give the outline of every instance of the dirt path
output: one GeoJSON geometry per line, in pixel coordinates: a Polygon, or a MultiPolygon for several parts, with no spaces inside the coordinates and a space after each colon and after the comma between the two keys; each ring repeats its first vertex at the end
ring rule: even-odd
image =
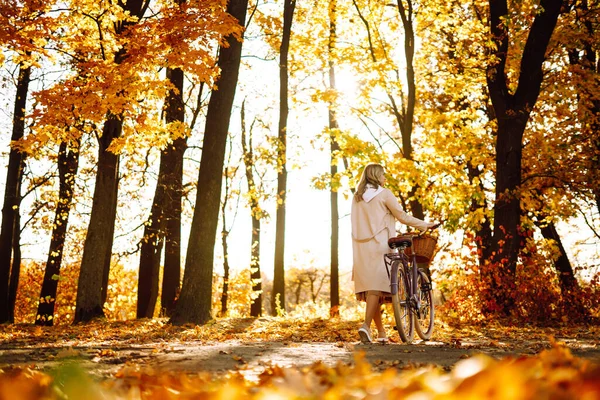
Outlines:
{"type": "MultiPolygon", "coordinates": [[[[139,344],[93,342],[89,345],[74,345],[68,342],[58,343],[37,343],[33,345],[6,342],[0,344],[0,368],[11,366],[34,366],[41,369],[51,369],[72,360],[89,372],[100,377],[112,375],[124,367],[148,366],[156,370],[191,372],[206,371],[219,374],[234,370],[239,371],[250,378],[261,373],[266,365],[293,366],[306,366],[320,361],[331,367],[339,362],[349,364],[353,362],[358,353],[362,353],[371,364],[382,369],[392,366],[403,368],[433,364],[449,369],[458,361],[478,353],[482,353],[498,359],[510,356],[533,355],[550,346],[549,342],[518,340],[501,341],[489,340],[430,342],[420,342],[410,345],[392,343],[384,345],[376,344],[364,345],[358,342],[303,342],[279,341],[245,342],[237,339],[221,342],[167,341],[139,344]]],[[[565,345],[569,347],[574,355],[600,363],[600,347],[597,340],[588,338],[583,340],[564,340],[565,345]]]]}

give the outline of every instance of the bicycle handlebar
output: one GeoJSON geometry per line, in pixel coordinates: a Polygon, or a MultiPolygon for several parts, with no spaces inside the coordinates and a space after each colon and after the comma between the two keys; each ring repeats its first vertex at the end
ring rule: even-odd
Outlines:
{"type": "Polygon", "coordinates": [[[424,234],[428,231],[430,230],[434,230],[441,226],[443,223],[443,221],[437,223],[433,226],[428,228],[424,231],[418,233],[417,236],[420,236],[424,234]]]}
{"type": "Polygon", "coordinates": [[[443,224],[443,221],[439,222],[433,226],[427,229],[432,230],[437,229],[439,227],[443,224]]]}
{"type": "Polygon", "coordinates": [[[428,231],[430,230],[434,230],[440,227],[444,222],[445,221],[441,221],[430,227],[428,228],[424,231],[419,231],[418,233],[414,233],[408,232],[404,233],[398,230],[396,230],[396,233],[399,235],[411,235],[411,234],[418,237],[424,234],[428,231]]]}

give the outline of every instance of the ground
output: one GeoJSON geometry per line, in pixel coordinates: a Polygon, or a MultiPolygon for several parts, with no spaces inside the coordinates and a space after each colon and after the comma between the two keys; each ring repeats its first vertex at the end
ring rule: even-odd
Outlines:
{"type": "Polygon", "coordinates": [[[155,371],[186,372],[192,373],[204,371],[220,376],[236,370],[251,380],[270,367],[307,366],[319,362],[331,367],[341,363],[351,365],[362,355],[376,369],[396,368],[407,369],[428,365],[436,365],[448,371],[459,361],[482,353],[498,359],[533,355],[558,343],[569,349],[574,356],[600,364],[599,328],[592,326],[567,326],[555,328],[525,327],[507,327],[500,324],[462,328],[439,325],[431,341],[418,341],[410,345],[399,343],[397,332],[390,330],[390,344],[360,344],[357,333],[358,321],[311,319],[260,318],[256,319],[224,319],[202,326],[174,327],[161,320],[122,322],[99,322],[83,325],[59,327],[37,327],[33,325],[7,325],[0,327],[0,368],[26,366],[45,371],[72,361],[93,375],[108,378],[127,368],[148,368],[155,371]]]}

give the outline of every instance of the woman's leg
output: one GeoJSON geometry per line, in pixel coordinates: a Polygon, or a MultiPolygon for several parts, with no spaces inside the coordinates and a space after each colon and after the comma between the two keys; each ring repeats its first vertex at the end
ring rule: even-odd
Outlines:
{"type": "Polygon", "coordinates": [[[375,323],[378,330],[378,339],[385,338],[387,337],[387,334],[383,325],[382,320],[382,312],[381,305],[379,305],[379,306],[373,317],[373,319],[375,323]]]}
{"type": "MultiPolygon", "coordinates": [[[[374,319],[377,325],[378,324],[377,319],[378,317],[381,325],[380,303],[379,305],[380,292],[376,291],[368,291],[366,294],[366,299],[365,318],[364,322],[363,327],[370,329],[371,324],[374,319]]],[[[379,324],[378,328],[379,330],[379,324]]]]}

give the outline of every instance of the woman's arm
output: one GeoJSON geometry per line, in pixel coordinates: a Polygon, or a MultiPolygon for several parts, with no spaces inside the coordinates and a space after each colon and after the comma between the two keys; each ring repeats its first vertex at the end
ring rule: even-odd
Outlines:
{"type": "Polygon", "coordinates": [[[390,211],[395,218],[400,222],[407,225],[418,229],[424,231],[436,225],[436,223],[430,223],[414,217],[406,213],[401,206],[396,198],[391,191],[385,190],[383,194],[384,196],[384,202],[386,206],[390,211]]]}

